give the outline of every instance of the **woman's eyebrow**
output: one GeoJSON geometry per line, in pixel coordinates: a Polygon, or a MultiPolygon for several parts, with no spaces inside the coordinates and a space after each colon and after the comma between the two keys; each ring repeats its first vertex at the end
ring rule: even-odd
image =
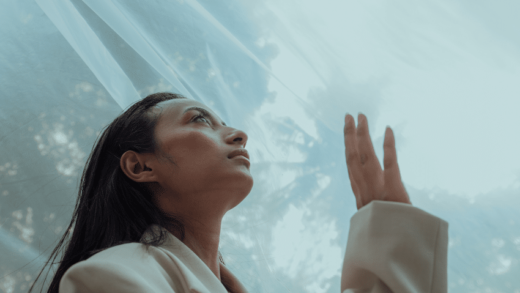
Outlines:
{"type": "MultiPolygon", "coordinates": [[[[200,107],[194,106],[192,107],[190,107],[184,110],[183,115],[189,111],[192,110],[196,110],[202,113],[203,115],[214,118],[206,109],[200,107]]],[[[222,125],[227,126],[225,122],[222,121],[222,125]]]]}

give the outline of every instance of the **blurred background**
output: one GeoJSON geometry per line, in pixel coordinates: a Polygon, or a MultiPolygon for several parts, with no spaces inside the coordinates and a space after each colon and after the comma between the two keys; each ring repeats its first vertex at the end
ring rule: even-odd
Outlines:
{"type": "MultiPolygon", "coordinates": [[[[344,114],[366,114],[376,153],[382,164],[385,126],[393,128],[402,179],[414,205],[449,222],[448,286],[450,292],[520,292],[520,32],[520,2],[511,0],[488,1],[480,0],[365,0],[282,1],[266,0],[173,0],[135,1],[107,0],[1,0],[0,19],[0,292],[26,293],[70,221],[77,195],[81,173],[99,132],[130,105],[149,94],[162,91],[176,92],[206,104],[231,126],[246,131],[255,186],[246,199],[224,217],[220,249],[229,268],[251,292],[339,292],[341,267],[351,218],[357,210],[347,172],[343,138],[344,114]]],[[[39,291],[48,268],[40,278],[35,293],[39,291]]],[[[45,285],[52,279],[52,270],[45,285]]]]}

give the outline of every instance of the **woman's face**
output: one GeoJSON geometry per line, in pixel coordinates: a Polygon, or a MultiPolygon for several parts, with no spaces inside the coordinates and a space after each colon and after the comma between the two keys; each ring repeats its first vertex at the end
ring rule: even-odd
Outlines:
{"type": "Polygon", "coordinates": [[[148,179],[159,183],[164,191],[158,198],[160,206],[163,210],[188,217],[199,218],[203,216],[221,215],[239,204],[249,193],[253,186],[253,179],[250,173],[250,163],[245,160],[237,158],[228,158],[229,154],[236,149],[245,147],[248,137],[244,132],[225,125],[222,121],[211,109],[200,102],[188,99],[162,101],[152,111],[161,113],[155,131],[155,138],[162,151],[171,161],[159,155],[147,156],[144,165],[151,170],[148,179]],[[205,109],[211,115],[206,117],[196,117],[204,114],[191,107],[199,107],[205,109]]]}

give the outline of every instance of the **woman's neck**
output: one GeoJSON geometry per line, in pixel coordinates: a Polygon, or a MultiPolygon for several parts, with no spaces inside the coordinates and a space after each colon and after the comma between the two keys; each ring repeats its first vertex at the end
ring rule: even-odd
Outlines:
{"type": "MultiPolygon", "coordinates": [[[[220,237],[221,224],[222,218],[206,221],[188,221],[184,223],[185,231],[185,236],[183,242],[188,247],[203,261],[219,280],[221,280],[218,252],[220,237]]],[[[179,238],[175,233],[174,235],[179,238]]]]}

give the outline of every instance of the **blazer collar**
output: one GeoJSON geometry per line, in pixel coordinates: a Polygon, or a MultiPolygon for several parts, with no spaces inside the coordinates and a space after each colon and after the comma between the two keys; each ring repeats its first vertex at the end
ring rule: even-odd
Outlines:
{"type": "Polygon", "coordinates": [[[230,270],[221,263],[220,264],[220,273],[222,282],[218,279],[204,262],[188,247],[181,241],[167,230],[156,224],[151,224],[143,234],[141,239],[146,238],[151,239],[153,230],[158,235],[161,229],[167,233],[167,239],[160,247],[170,252],[178,258],[198,279],[207,288],[212,292],[216,292],[217,288],[222,289],[217,292],[226,291],[222,283],[224,283],[230,288],[232,293],[247,293],[247,291],[241,282],[232,274],[230,270]]]}

